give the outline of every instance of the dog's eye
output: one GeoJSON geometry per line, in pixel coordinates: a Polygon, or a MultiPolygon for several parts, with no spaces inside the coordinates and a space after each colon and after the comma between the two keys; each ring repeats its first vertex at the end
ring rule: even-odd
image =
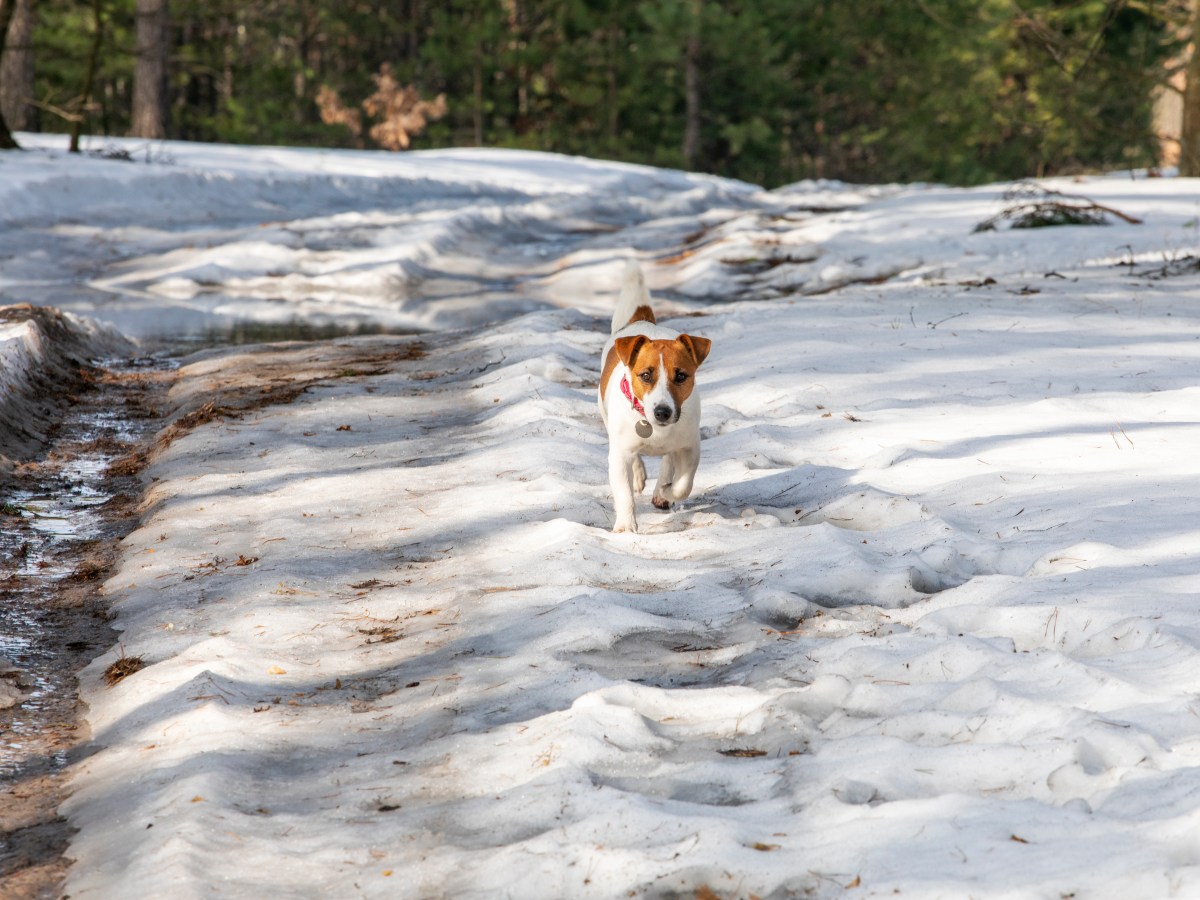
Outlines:
{"type": "Polygon", "coordinates": [[[639,378],[644,382],[648,384],[652,383],[653,379],[653,374],[651,370],[645,370],[639,374],[639,378]]]}
{"type": "Polygon", "coordinates": [[[675,383],[680,384],[684,383],[689,377],[688,373],[682,370],[676,370],[674,378],[675,383]]]}

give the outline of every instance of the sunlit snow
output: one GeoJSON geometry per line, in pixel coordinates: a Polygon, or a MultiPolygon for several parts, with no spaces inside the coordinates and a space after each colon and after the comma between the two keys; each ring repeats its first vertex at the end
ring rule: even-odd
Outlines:
{"type": "Polygon", "coordinates": [[[975,189],[807,183],[772,192],[713,177],[513,151],[444,151],[394,155],[130,142],[136,162],[70,157],[30,134],[31,152],[0,155],[0,289],[7,300],[42,302],[94,317],[149,341],[226,332],[235,322],[328,324],[421,334],[357,334],[322,343],[207,350],[185,360],[173,397],[182,412],[231,388],[308,377],[296,399],[197,427],[154,457],[141,521],[106,587],[123,639],[83,674],[95,749],[73,777],[70,896],[591,897],[1155,897],[1200,895],[1200,312],[1199,183],[1126,174],[1052,183],[1143,219],[1144,224],[971,232],[1001,209],[1006,185],[975,189]],[[626,259],[639,258],[664,319],[714,342],[701,374],[703,455],[692,499],[664,514],[640,498],[638,535],[615,535],[595,387],[612,305],[626,259]],[[99,675],[122,652],[149,665],[109,690],[99,675]]]}

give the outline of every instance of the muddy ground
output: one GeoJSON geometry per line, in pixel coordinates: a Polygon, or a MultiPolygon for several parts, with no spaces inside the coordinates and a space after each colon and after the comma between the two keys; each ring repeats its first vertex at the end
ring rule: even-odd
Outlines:
{"type": "Polygon", "coordinates": [[[0,893],[7,900],[56,897],[70,860],[64,855],[72,829],[56,810],[66,795],[69,766],[87,753],[88,728],[78,697],[75,674],[117,641],[100,586],[115,557],[117,542],[136,525],[141,488],[136,466],[120,465],[156,432],[169,375],[163,370],[135,364],[112,368],[82,367],[55,385],[62,408],[61,418],[48,429],[49,444],[31,461],[19,462],[5,481],[0,519],[0,634],[13,669],[4,678],[23,698],[0,712],[0,893]]]}

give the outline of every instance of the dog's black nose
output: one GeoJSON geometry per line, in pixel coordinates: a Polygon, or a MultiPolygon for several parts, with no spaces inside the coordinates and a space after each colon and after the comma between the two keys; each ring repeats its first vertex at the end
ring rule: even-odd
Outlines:
{"type": "Polygon", "coordinates": [[[672,408],[665,404],[659,404],[654,407],[654,415],[658,424],[666,424],[671,420],[673,413],[672,408]]]}

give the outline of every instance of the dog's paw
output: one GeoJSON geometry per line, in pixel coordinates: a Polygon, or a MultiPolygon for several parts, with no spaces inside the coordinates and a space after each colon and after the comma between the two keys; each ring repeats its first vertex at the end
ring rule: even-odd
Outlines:
{"type": "Polygon", "coordinates": [[[616,534],[623,533],[637,533],[637,529],[636,524],[632,523],[627,524],[625,523],[618,523],[612,528],[612,533],[616,534]]]}
{"type": "Polygon", "coordinates": [[[669,510],[672,504],[671,501],[663,497],[656,493],[653,498],[652,502],[655,507],[661,510],[669,510]]]}

